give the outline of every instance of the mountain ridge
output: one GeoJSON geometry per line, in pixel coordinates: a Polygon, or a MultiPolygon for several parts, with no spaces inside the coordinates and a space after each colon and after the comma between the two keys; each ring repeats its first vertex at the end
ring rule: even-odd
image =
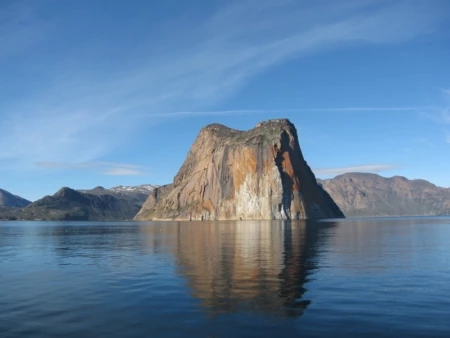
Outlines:
{"type": "Polygon", "coordinates": [[[149,195],[138,192],[115,192],[99,186],[89,190],[77,190],[67,187],[62,187],[54,195],[47,195],[23,208],[2,208],[0,211],[0,219],[46,220],[72,220],[109,221],[130,220],[135,216],[149,195]]]}
{"type": "Polygon", "coordinates": [[[384,177],[377,174],[369,173],[346,173],[330,179],[318,179],[319,184],[330,194],[346,216],[429,216],[446,215],[450,214],[450,188],[440,187],[430,182],[423,179],[408,179],[403,176],[384,177]]]}
{"type": "MultiPolygon", "coordinates": [[[[347,217],[402,216],[427,216],[446,215],[450,214],[450,188],[442,187],[420,178],[412,179],[399,175],[387,177],[372,173],[350,172],[327,179],[317,178],[317,181],[334,200],[347,217]],[[379,182],[376,188],[375,182],[379,182]]],[[[19,199],[24,207],[5,206],[4,199],[0,202],[0,219],[68,219],[129,220],[136,216],[140,208],[149,209],[155,208],[156,202],[168,194],[172,188],[172,184],[162,185],[143,184],[136,186],[120,186],[109,188],[98,186],[92,189],[77,190],[65,187],[61,188],[53,195],[45,196],[33,203],[0,188],[0,194],[4,193],[19,199]],[[128,199],[128,203],[113,204],[117,210],[104,211],[103,216],[99,210],[95,211],[89,208],[82,212],[82,206],[91,205],[92,199],[85,195],[96,195],[100,200],[97,204],[108,199],[101,196],[109,195],[115,198],[114,203],[118,200],[128,199]],[[71,213],[67,206],[55,207],[54,198],[69,199],[72,195],[72,203],[80,203],[74,207],[78,212],[71,213]],[[28,209],[23,212],[23,208],[34,203],[35,214],[28,209]],[[42,215],[36,208],[41,208],[42,215]],[[83,195],[76,195],[77,191],[83,195]]]]}
{"type": "Polygon", "coordinates": [[[15,195],[5,190],[1,189],[0,190],[0,207],[24,207],[32,203],[32,202],[28,200],[17,195],[15,195]]]}

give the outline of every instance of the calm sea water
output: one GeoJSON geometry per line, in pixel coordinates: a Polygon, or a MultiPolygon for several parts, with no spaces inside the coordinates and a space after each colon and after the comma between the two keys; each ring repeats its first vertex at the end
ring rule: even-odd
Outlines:
{"type": "Polygon", "coordinates": [[[319,222],[188,222],[140,223],[0,222],[0,337],[261,337],[295,336],[312,337],[450,337],[450,218],[368,219],[319,222]]]}

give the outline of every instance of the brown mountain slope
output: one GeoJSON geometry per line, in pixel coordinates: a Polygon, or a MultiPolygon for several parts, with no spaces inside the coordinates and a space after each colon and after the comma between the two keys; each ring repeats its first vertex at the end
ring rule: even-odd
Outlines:
{"type": "Polygon", "coordinates": [[[418,215],[428,216],[433,215],[446,215],[450,214],[450,189],[438,187],[428,181],[422,180],[409,180],[403,177],[397,176],[390,178],[386,178],[375,174],[361,173],[347,173],[328,180],[317,180],[339,206],[346,216],[395,216],[418,215]]]}
{"type": "Polygon", "coordinates": [[[207,219],[216,220],[249,219],[296,219],[342,217],[342,213],[330,197],[317,183],[314,175],[304,160],[299,146],[296,129],[288,119],[278,119],[259,123],[255,128],[248,131],[238,131],[219,124],[208,125],[201,130],[172,184],[155,190],[135,218],[139,220],[156,219],[207,219]]]}

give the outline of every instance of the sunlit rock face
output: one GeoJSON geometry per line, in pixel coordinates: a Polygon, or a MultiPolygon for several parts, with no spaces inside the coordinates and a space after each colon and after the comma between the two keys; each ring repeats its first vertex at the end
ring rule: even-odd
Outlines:
{"type": "Polygon", "coordinates": [[[238,131],[219,124],[208,125],[201,130],[172,184],[160,191],[156,189],[136,217],[137,220],[160,219],[199,220],[250,220],[328,218],[343,217],[342,212],[329,196],[317,183],[314,175],[305,161],[299,146],[296,128],[287,118],[260,122],[256,127],[248,131],[238,131]]]}

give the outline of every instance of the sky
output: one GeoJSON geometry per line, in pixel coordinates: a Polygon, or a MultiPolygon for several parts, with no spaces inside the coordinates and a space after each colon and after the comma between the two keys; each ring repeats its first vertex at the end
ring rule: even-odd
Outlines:
{"type": "Polygon", "coordinates": [[[62,186],[83,189],[105,186],[170,183],[184,160],[200,129],[209,123],[219,123],[244,131],[269,118],[288,118],[296,125],[303,155],[318,178],[330,178],[349,171],[373,172],[387,177],[401,175],[411,179],[420,178],[450,188],[450,2],[445,0],[340,0],[193,0],[189,1],[109,0],[1,0],[0,5],[0,188],[31,200],[54,193],[62,186]]]}

